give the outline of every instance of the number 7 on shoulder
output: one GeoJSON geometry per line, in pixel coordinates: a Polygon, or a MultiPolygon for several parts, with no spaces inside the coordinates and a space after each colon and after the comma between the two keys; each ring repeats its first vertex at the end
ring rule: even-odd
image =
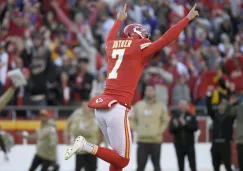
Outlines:
{"type": "Polygon", "coordinates": [[[109,73],[108,78],[109,79],[116,79],[118,75],[118,72],[117,72],[123,60],[124,55],[125,51],[125,49],[114,49],[112,53],[112,59],[115,59],[116,61],[116,62],[111,72],[109,73]]]}

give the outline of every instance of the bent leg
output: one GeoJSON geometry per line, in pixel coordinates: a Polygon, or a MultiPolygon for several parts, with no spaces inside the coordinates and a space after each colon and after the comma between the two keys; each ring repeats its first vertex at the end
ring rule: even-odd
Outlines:
{"type": "Polygon", "coordinates": [[[110,144],[112,148],[112,150],[108,148],[99,147],[95,146],[92,154],[93,154],[107,162],[111,164],[110,169],[112,171],[118,171],[127,166],[129,162],[130,154],[131,135],[128,117],[129,110],[125,108],[125,107],[118,104],[113,107],[113,108],[106,110],[97,110],[96,113],[96,117],[101,127],[105,127],[107,128],[106,130],[103,128],[104,132],[108,136],[107,140],[110,144]]]}

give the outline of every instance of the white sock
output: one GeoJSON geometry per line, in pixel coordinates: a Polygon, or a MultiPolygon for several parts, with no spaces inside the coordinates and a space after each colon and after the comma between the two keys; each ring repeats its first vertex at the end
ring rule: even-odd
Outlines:
{"type": "Polygon", "coordinates": [[[83,150],[94,155],[95,155],[98,149],[98,146],[93,144],[86,141],[85,141],[84,145],[82,150],[83,150]]]}

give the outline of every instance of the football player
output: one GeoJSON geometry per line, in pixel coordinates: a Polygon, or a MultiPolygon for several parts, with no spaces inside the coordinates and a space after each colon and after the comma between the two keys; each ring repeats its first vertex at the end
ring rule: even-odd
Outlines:
{"type": "Polygon", "coordinates": [[[102,147],[89,143],[81,136],[77,137],[72,148],[69,148],[65,154],[65,160],[69,159],[74,154],[79,151],[84,151],[92,154],[109,163],[110,163],[110,171],[122,171],[122,169],[128,165],[130,156],[131,140],[131,136],[128,118],[128,116],[135,89],[142,73],[146,62],[152,55],[176,39],[189,22],[199,15],[195,9],[196,5],[193,7],[186,17],[181,20],[164,34],[161,38],[154,42],[149,41],[149,32],[145,27],[139,24],[131,24],[125,27],[121,39],[116,39],[118,32],[123,20],[125,20],[127,16],[126,9],[126,4],[123,10],[117,14],[117,18],[106,39],[106,54],[108,57],[108,62],[106,86],[103,94],[92,99],[89,103],[89,107],[94,108],[95,112],[96,118],[105,137],[109,143],[112,149],[102,147]]]}

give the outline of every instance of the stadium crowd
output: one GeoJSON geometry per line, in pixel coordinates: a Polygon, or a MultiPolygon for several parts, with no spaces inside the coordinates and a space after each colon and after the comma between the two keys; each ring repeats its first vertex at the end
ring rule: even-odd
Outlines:
{"type": "MultiPolygon", "coordinates": [[[[26,105],[64,105],[77,104],[83,100],[87,100],[103,91],[105,86],[106,68],[107,61],[104,49],[104,40],[114,21],[115,14],[124,5],[124,0],[58,0],[54,1],[42,0],[0,0],[0,95],[11,85],[6,75],[8,70],[20,68],[28,80],[28,84],[17,91],[12,103],[19,106],[26,105]]],[[[200,16],[184,30],[176,41],[156,54],[147,64],[142,78],[135,93],[134,103],[143,98],[144,87],[147,83],[156,85],[157,99],[167,105],[177,105],[180,100],[184,99],[196,105],[205,105],[208,86],[214,86],[212,102],[217,105],[222,97],[226,97],[232,92],[236,92],[239,97],[243,98],[243,29],[242,0],[197,0],[200,16]]],[[[187,14],[189,10],[195,1],[187,0],[128,0],[128,18],[122,26],[132,23],[140,23],[146,26],[151,33],[151,39],[155,40],[187,14]]]]}

